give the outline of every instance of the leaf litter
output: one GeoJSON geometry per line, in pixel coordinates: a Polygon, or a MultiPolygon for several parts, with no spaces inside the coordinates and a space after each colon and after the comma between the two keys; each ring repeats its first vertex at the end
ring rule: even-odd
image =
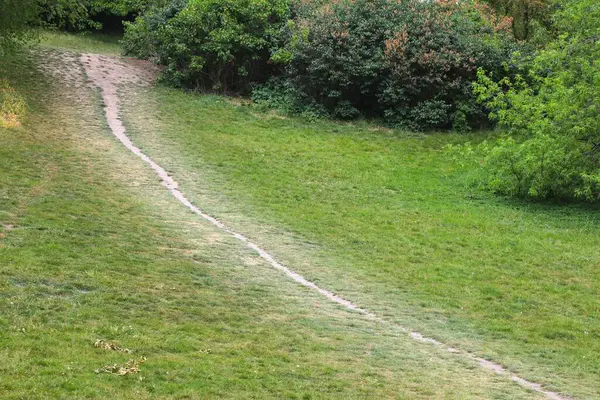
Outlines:
{"type": "Polygon", "coordinates": [[[102,339],[99,339],[94,342],[94,347],[106,350],[110,350],[120,352],[131,354],[134,352],[130,349],[121,347],[116,344],[116,343],[102,339]]]}
{"type": "Polygon", "coordinates": [[[121,365],[115,364],[111,365],[107,365],[94,371],[97,374],[104,373],[115,374],[113,375],[123,376],[132,374],[136,374],[141,372],[141,365],[145,363],[147,357],[142,357],[137,360],[133,359],[129,360],[125,364],[121,365]]]}

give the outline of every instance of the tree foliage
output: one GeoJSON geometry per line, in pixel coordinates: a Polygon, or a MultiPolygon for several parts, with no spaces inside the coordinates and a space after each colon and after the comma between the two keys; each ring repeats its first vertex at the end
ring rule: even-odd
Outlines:
{"type": "Polygon", "coordinates": [[[252,82],[264,81],[272,72],[273,66],[268,63],[271,49],[277,46],[278,37],[282,27],[289,18],[289,0],[198,0],[182,1],[174,0],[166,6],[156,8],[137,19],[135,23],[128,25],[124,41],[126,52],[138,56],[153,57],[166,66],[165,79],[171,83],[176,85],[222,92],[243,92],[248,91],[252,82]]]}
{"type": "Polygon", "coordinates": [[[30,26],[38,21],[39,10],[37,0],[2,0],[0,3],[0,52],[5,49],[25,40],[31,35],[30,26]]]}
{"type": "Polygon", "coordinates": [[[478,66],[504,73],[500,66],[516,45],[501,27],[494,26],[469,4],[459,4],[452,2],[424,2],[416,0],[341,0],[336,2],[316,3],[303,2],[297,12],[298,16],[288,27],[288,46],[274,55],[274,61],[287,63],[286,75],[301,98],[322,106],[332,115],[338,118],[350,118],[361,114],[385,119],[389,123],[420,130],[453,127],[461,129],[484,121],[485,117],[472,92],[472,85],[478,66]]]}
{"type": "Polygon", "coordinates": [[[41,17],[45,23],[63,30],[76,31],[83,31],[91,29],[102,29],[101,17],[110,15],[122,17],[138,13],[155,3],[162,3],[162,0],[40,0],[41,10],[41,17]]]}
{"type": "Polygon", "coordinates": [[[536,31],[551,29],[552,19],[552,15],[551,11],[553,8],[554,0],[486,0],[484,1],[498,12],[509,17],[510,17],[513,34],[519,40],[530,40],[537,32],[536,31]]]}
{"type": "Polygon", "coordinates": [[[492,110],[491,116],[508,129],[508,134],[498,146],[486,148],[486,167],[489,174],[488,184],[496,191],[507,194],[537,198],[577,198],[597,202],[600,192],[600,5],[596,0],[574,0],[555,15],[555,23],[562,33],[558,39],[538,53],[527,76],[495,82],[491,75],[480,72],[480,79],[476,87],[480,97],[492,110]]]}
{"type": "Polygon", "coordinates": [[[500,67],[517,45],[511,38],[507,23],[489,10],[484,13],[469,2],[402,0],[171,0],[165,5],[150,8],[132,24],[127,24],[124,45],[128,54],[155,59],[166,66],[165,79],[175,85],[212,90],[247,92],[252,85],[272,79],[270,83],[254,90],[254,99],[269,103],[287,104],[287,109],[340,118],[352,118],[362,115],[386,119],[388,123],[416,129],[455,128],[463,129],[488,121],[472,92],[472,85],[478,66],[504,74],[505,70],[500,67]]]}

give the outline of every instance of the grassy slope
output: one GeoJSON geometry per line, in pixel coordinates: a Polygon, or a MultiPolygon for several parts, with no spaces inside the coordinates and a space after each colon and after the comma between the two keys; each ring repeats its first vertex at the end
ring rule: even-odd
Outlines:
{"type": "Polygon", "coordinates": [[[190,95],[176,90],[162,89],[135,98],[150,100],[136,104],[132,96],[128,120],[137,142],[171,169],[187,193],[204,208],[262,241],[293,268],[363,305],[417,329],[499,360],[529,377],[582,396],[600,397],[600,301],[600,255],[599,214],[593,209],[577,206],[559,206],[506,201],[486,194],[468,192],[456,162],[442,150],[445,145],[466,140],[459,135],[437,134],[418,137],[375,129],[367,125],[354,126],[329,123],[306,124],[299,120],[282,118],[215,97],[190,95]],[[258,229],[239,215],[246,215],[265,224],[258,229]],[[273,233],[267,226],[278,226],[282,229],[273,233]],[[290,231],[294,239],[282,234],[290,231]],[[146,120],[154,113],[155,121],[146,120]]]}
{"type": "Polygon", "coordinates": [[[75,35],[61,32],[49,31],[44,31],[41,36],[40,43],[42,47],[58,49],[68,49],[73,51],[95,53],[111,55],[121,55],[121,48],[119,44],[120,36],[112,34],[94,33],[84,33],[75,35]]]}
{"type": "MultiPolygon", "coordinates": [[[[102,122],[98,98],[85,88],[65,88],[63,80],[50,87],[24,58],[15,58],[0,65],[0,76],[7,76],[28,99],[31,109],[24,126],[16,130],[0,129],[0,354],[0,395],[3,399],[70,398],[134,399],[155,398],[428,398],[535,398],[533,394],[458,357],[436,351],[435,347],[413,343],[406,335],[372,323],[330,305],[312,293],[283,278],[239,244],[202,223],[171,199],[150,171],[116,142],[102,122]],[[120,376],[93,373],[95,369],[143,356],[148,357],[139,375],[120,376]],[[93,348],[95,339],[109,339],[135,351],[133,355],[93,348]]],[[[49,50],[39,58],[54,64],[62,57],[49,50]]],[[[60,63],[53,66],[63,75],[67,69],[60,63]]]]}

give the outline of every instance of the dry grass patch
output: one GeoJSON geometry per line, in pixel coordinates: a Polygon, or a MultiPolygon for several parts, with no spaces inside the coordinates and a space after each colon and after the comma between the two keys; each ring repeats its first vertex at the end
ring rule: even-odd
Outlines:
{"type": "Polygon", "coordinates": [[[25,116],[26,110],[26,104],[24,99],[15,89],[11,87],[7,80],[3,79],[0,79],[0,127],[7,128],[15,128],[21,126],[21,119],[25,116]]]}

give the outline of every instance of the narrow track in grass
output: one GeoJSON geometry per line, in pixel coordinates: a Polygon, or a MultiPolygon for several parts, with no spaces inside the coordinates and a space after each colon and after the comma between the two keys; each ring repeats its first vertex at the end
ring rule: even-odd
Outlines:
{"type": "Polygon", "coordinates": [[[263,248],[242,234],[237,232],[191,203],[179,189],[177,182],[170,176],[166,170],[135,146],[128,136],[120,117],[119,106],[119,87],[123,84],[130,84],[147,85],[152,83],[156,74],[154,69],[148,63],[138,62],[125,63],[116,58],[91,54],[83,54],[79,60],[85,69],[91,86],[100,90],[104,104],[105,117],[112,133],[125,147],[148,164],[156,173],[167,190],[183,205],[206,221],[239,240],[265,260],[273,267],[298,283],[319,293],[330,301],[338,304],[351,311],[356,312],[371,319],[375,322],[388,325],[407,334],[413,339],[419,342],[432,344],[454,354],[470,359],[478,363],[482,368],[507,377],[521,386],[542,394],[552,400],[569,400],[570,398],[544,388],[541,384],[526,380],[497,363],[487,360],[467,351],[455,348],[390,321],[384,319],[362,307],[330,291],[320,287],[279,262],[263,248]]]}

